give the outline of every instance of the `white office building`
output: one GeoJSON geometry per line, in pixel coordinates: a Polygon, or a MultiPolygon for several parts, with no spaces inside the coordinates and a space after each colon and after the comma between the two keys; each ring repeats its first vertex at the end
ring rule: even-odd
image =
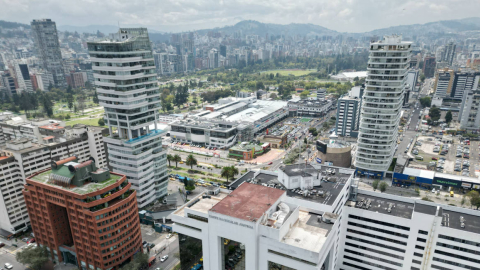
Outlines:
{"type": "Polygon", "coordinates": [[[398,133],[398,128],[403,101],[411,52],[411,42],[403,42],[401,36],[386,36],[382,41],[371,43],[368,65],[368,75],[365,86],[365,91],[362,100],[358,140],[358,147],[355,164],[357,168],[358,173],[382,178],[389,167],[391,163],[395,149],[398,133]]]}
{"type": "Polygon", "coordinates": [[[477,257],[480,242],[479,229],[480,215],[478,211],[360,189],[357,180],[353,178],[354,170],[328,166],[298,164],[281,167],[278,172],[264,171],[249,171],[231,184],[232,191],[211,187],[172,213],[174,231],[179,233],[181,265],[186,269],[199,269],[199,265],[211,270],[242,269],[268,270],[272,269],[299,270],[356,270],[373,269],[400,270],[439,269],[443,270],[480,269],[480,261],[477,257]]]}
{"type": "Polygon", "coordinates": [[[109,156],[109,164],[115,172],[124,174],[137,192],[138,207],[143,207],[167,194],[168,179],[167,174],[166,153],[162,148],[161,130],[157,129],[158,113],[160,106],[160,100],[153,57],[147,30],[143,28],[121,28],[118,33],[112,34],[107,39],[87,43],[94,73],[96,89],[100,103],[105,109],[105,121],[108,126],[110,135],[104,139],[107,144],[109,156]]]}

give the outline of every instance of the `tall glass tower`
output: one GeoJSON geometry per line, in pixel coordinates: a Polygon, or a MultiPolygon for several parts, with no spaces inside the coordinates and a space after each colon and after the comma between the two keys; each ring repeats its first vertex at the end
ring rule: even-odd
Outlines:
{"type": "Polygon", "coordinates": [[[396,149],[399,125],[411,53],[411,42],[403,42],[401,36],[385,36],[382,41],[374,42],[370,44],[370,51],[367,69],[368,73],[362,102],[356,159],[357,174],[372,176],[376,178],[382,178],[389,167],[396,149]]]}
{"type": "Polygon", "coordinates": [[[31,21],[32,34],[34,41],[37,55],[40,61],[40,66],[53,74],[53,78],[56,85],[62,86],[66,86],[66,82],[63,63],[57,31],[55,22],[50,19],[40,19],[31,21]]]}
{"type": "Polygon", "coordinates": [[[114,172],[125,174],[137,193],[138,207],[143,207],[167,194],[168,177],[167,170],[166,152],[162,150],[161,131],[157,127],[158,111],[160,107],[159,89],[157,83],[154,61],[147,29],[143,28],[121,28],[118,33],[112,34],[106,39],[88,43],[88,48],[92,63],[96,88],[100,104],[105,108],[104,118],[111,134],[103,140],[107,143],[109,163],[114,172]]]}

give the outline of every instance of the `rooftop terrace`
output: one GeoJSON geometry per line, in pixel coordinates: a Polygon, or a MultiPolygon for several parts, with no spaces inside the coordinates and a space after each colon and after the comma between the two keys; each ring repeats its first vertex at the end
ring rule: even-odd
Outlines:
{"type": "Polygon", "coordinates": [[[124,176],[110,173],[110,178],[105,181],[100,183],[96,183],[90,182],[80,187],[73,186],[69,187],[64,187],[48,181],[53,170],[49,170],[33,176],[28,179],[50,185],[54,186],[59,189],[61,189],[82,195],[97,191],[107,187],[114,184],[118,180],[124,176]]]}
{"type": "Polygon", "coordinates": [[[304,211],[300,211],[298,220],[290,229],[287,234],[283,237],[282,242],[289,245],[308,250],[318,252],[324,244],[327,239],[329,233],[333,226],[333,224],[322,222],[318,222],[319,215],[314,214],[304,211]]]}

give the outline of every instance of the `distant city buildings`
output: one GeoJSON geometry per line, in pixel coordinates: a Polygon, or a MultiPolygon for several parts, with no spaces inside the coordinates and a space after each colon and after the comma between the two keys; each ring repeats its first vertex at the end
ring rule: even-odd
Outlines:
{"type": "Polygon", "coordinates": [[[43,19],[39,20],[34,20],[31,22],[32,32],[35,44],[36,51],[42,68],[52,73],[55,84],[62,86],[66,85],[64,66],[58,38],[58,35],[55,22],[50,19],[43,19]]]}

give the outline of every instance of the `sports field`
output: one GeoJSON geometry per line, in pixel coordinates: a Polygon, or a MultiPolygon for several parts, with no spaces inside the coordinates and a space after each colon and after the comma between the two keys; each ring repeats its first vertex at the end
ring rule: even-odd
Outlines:
{"type": "Polygon", "coordinates": [[[302,123],[308,122],[312,119],[309,118],[304,118],[300,119],[300,122],[304,122],[302,123]]]}
{"type": "Polygon", "coordinates": [[[317,71],[314,69],[307,70],[303,69],[281,69],[277,70],[273,70],[263,71],[266,73],[271,73],[275,74],[278,73],[282,76],[287,76],[291,75],[296,76],[302,76],[317,71]]]}

